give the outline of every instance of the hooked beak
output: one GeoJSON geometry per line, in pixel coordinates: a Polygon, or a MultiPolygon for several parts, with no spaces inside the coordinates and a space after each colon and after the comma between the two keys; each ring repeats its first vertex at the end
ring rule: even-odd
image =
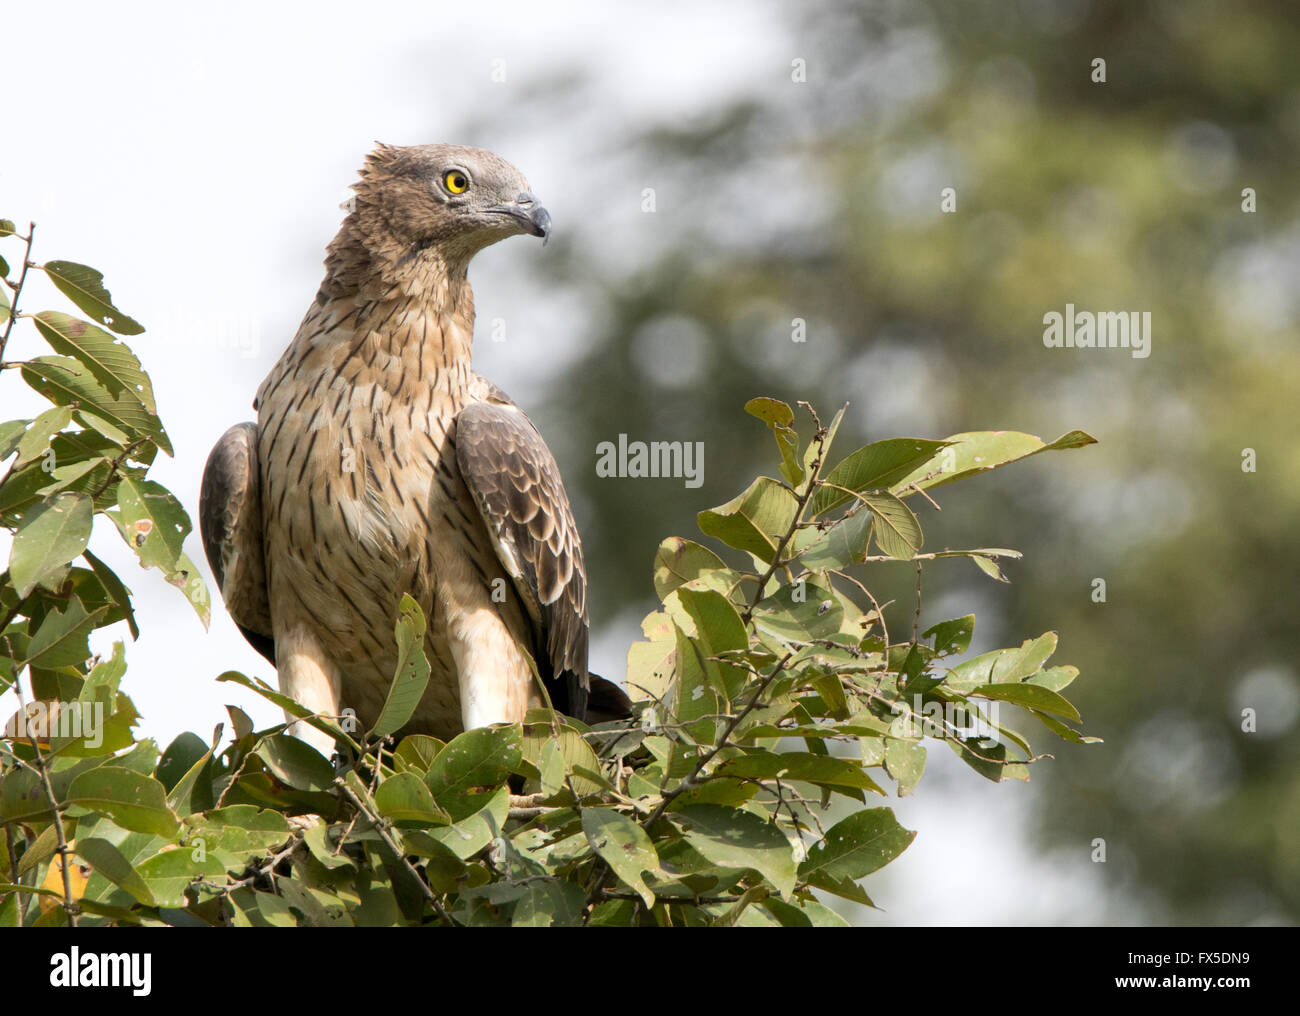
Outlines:
{"type": "Polygon", "coordinates": [[[510,216],[518,220],[528,234],[542,237],[544,246],[549,238],[551,227],[551,218],[548,212],[530,192],[522,192],[512,203],[495,206],[491,211],[510,216]]]}

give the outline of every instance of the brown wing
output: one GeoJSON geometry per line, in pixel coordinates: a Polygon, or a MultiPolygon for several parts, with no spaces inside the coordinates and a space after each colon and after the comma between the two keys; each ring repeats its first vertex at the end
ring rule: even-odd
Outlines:
{"type": "Polygon", "coordinates": [[[260,476],[257,457],[258,429],[254,423],[242,423],[230,428],[215,445],[207,461],[201,485],[199,521],[205,553],[224,602],[237,627],[255,649],[274,664],[275,657],[264,561],[260,501],[260,476]]]}
{"type": "Polygon", "coordinates": [[[500,559],[530,615],[534,629],[533,655],[556,708],[579,719],[586,719],[589,682],[588,667],[589,622],[586,600],[586,578],[580,540],[570,505],[556,462],[533,424],[503,393],[493,388],[488,401],[470,404],[456,416],[456,456],[463,478],[474,497],[500,559]]]}

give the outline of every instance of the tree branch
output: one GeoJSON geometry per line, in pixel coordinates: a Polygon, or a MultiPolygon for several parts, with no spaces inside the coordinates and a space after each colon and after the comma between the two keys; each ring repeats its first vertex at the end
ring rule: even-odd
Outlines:
{"type": "Polygon", "coordinates": [[[0,338],[0,361],[3,361],[4,355],[11,332],[18,315],[18,304],[27,275],[28,271],[32,264],[30,257],[35,227],[35,222],[29,222],[29,231],[26,239],[26,247],[23,258],[23,267],[17,284],[13,290],[13,297],[10,303],[9,314],[3,334],[0,338]]]}
{"type": "MultiPolygon", "coordinates": [[[[58,844],[56,851],[60,858],[63,892],[63,905],[70,927],[78,927],[79,906],[72,896],[69,863],[70,849],[65,832],[59,803],[52,784],[47,763],[39,746],[40,733],[33,734],[27,725],[28,717],[25,700],[17,672],[11,663],[13,686],[19,701],[19,715],[32,745],[42,786],[53,813],[53,821],[58,844]]],[[[6,646],[12,660],[13,652],[11,642],[6,638],[6,646]]]]}

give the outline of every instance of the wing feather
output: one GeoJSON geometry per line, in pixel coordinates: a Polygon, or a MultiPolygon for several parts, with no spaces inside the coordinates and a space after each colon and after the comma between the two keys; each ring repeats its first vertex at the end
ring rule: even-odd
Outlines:
{"type": "Polygon", "coordinates": [[[264,560],[260,494],[260,475],[257,456],[258,430],[255,423],[241,423],[230,428],[214,446],[205,466],[201,487],[199,521],[204,550],[227,610],[242,633],[255,649],[274,664],[275,656],[264,560]]]}
{"type": "Polygon", "coordinates": [[[579,534],[557,464],[535,426],[503,393],[493,387],[487,401],[470,404],[459,413],[456,423],[457,459],[464,480],[473,495],[499,557],[531,615],[534,628],[534,655],[556,708],[580,719],[585,718],[589,684],[588,663],[589,620],[586,599],[586,577],[579,534]]]}

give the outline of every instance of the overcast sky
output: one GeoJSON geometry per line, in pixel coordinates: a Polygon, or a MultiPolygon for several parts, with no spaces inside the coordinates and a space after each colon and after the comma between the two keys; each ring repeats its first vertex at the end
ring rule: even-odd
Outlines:
{"type": "MultiPolygon", "coordinates": [[[[71,3],[13,5],[6,11],[4,140],[0,152],[0,216],[38,222],[36,258],[80,261],[102,270],[120,308],[144,324],[149,333],[129,340],[150,373],[177,457],[160,459],[151,475],[174,491],[194,517],[206,452],[227,425],[250,417],[253,392],[291,337],[319,282],[324,248],[342,218],[338,205],[371,143],[471,142],[495,149],[522,169],[562,230],[586,210],[594,187],[621,180],[632,197],[644,182],[610,154],[611,142],[635,124],[679,122],[787,72],[797,46],[765,4],[712,3],[228,4],[210,5],[71,3]],[[576,66],[600,80],[599,101],[576,107],[565,131],[539,134],[518,121],[523,98],[546,86],[564,103],[563,74],[576,66]]],[[[899,803],[899,818],[922,835],[871,891],[890,912],[867,920],[918,923],[1096,920],[1103,912],[1086,858],[1037,858],[1022,843],[1027,786],[989,784],[958,765],[954,774],[937,744],[918,798],[899,803]],[[1015,881],[1052,887],[1025,900],[1005,889],[1015,881]]],[[[99,519],[92,544],[133,588],[143,637],[128,646],[127,690],[143,714],[142,731],[163,745],[185,728],[207,737],[233,702],[267,726],[281,717],[259,698],[213,679],[230,668],[274,680],[272,669],[240,637],[217,601],[209,632],[159,573],[143,574],[114,532],[99,519]]],[[[531,314],[536,338],[503,351],[479,338],[476,365],[521,401],[543,352],[565,354],[567,307],[559,296],[531,314]]],[[[485,251],[473,269],[480,323],[507,312],[520,288],[522,259],[545,256],[538,244],[516,241],[485,251]]],[[[592,669],[621,678],[628,635],[596,637],[592,669]]],[[[29,414],[38,404],[13,404],[17,379],[5,379],[3,419],[29,414]]],[[[47,293],[39,276],[24,296],[25,310],[41,310],[47,293]]],[[[29,331],[12,358],[45,352],[29,331]]],[[[599,233],[611,256],[621,256],[615,228],[599,233]]],[[[99,632],[91,645],[102,651],[124,632],[99,632]]],[[[187,550],[208,574],[196,533],[187,550]]],[[[16,707],[11,695],[0,702],[6,716],[16,707]]]]}

